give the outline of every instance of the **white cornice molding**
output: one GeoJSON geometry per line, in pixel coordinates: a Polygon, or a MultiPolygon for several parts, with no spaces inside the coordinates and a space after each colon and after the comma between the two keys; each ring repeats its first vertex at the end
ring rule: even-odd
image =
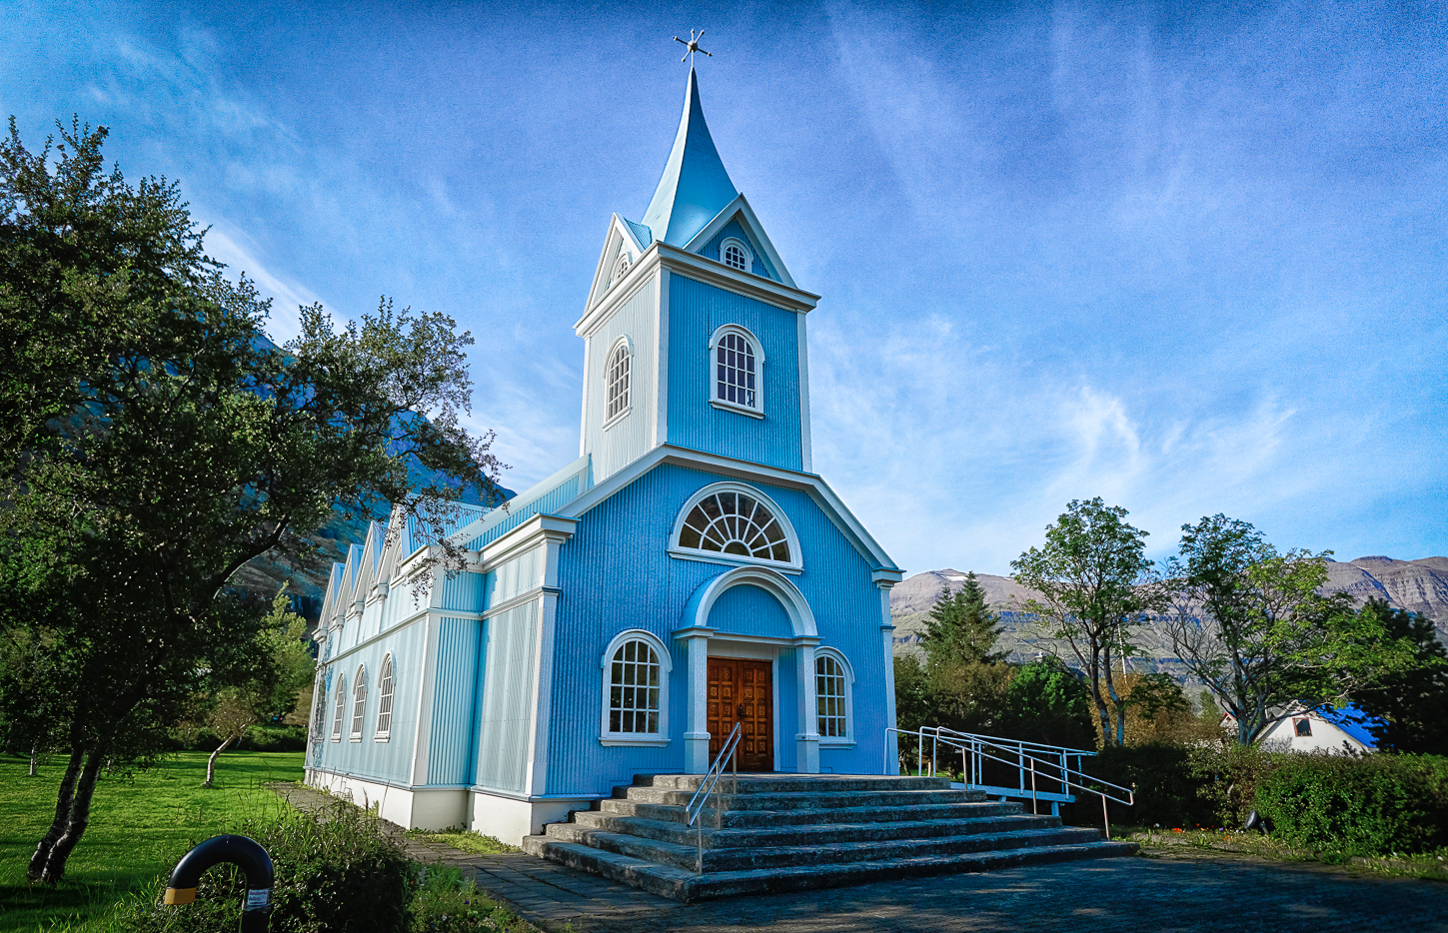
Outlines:
{"type": "Polygon", "coordinates": [[[650,249],[656,249],[660,262],[664,267],[693,279],[779,307],[799,313],[806,313],[817,306],[821,296],[749,273],[741,272],[716,261],[663,243],[658,243],[650,249]]]}
{"type": "Polygon", "coordinates": [[[545,514],[536,514],[483,548],[479,568],[484,572],[513,557],[547,541],[563,542],[571,538],[579,522],[576,518],[545,514]]]}
{"type": "Polygon", "coordinates": [[[742,480],[760,482],[801,490],[809,494],[836,526],[873,565],[871,570],[903,574],[884,550],[820,476],[697,451],[671,445],[661,445],[608,477],[557,511],[558,516],[573,518],[579,517],[656,467],[665,464],[681,465],[742,480]]]}

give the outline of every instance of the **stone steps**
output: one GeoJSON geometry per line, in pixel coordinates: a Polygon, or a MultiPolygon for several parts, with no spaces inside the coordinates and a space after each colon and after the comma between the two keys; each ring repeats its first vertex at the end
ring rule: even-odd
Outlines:
{"type": "Polygon", "coordinates": [[[1127,854],[1135,850],[1132,844],[1103,842],[1096,830],[1062,827],[1057,817],[1023,814],[1021,804],[985,801],[981,793],[950,789],[947,779],[817,775],[747,775],[716,798],[721,811],[704,810],[702,831],[688,826],[685,805],[702,779],[696,775],[640,775],[631,786],[615,788],[614,797],[598,801],[592,810],[575,812],[567,822],[548,824],[544,835],[525,837],[524,851],[683,901],[737,894],[830,887],[891,878],[1127,854]],[[702,873],[697,873],[700,839],[703,845],[702,873]]]}

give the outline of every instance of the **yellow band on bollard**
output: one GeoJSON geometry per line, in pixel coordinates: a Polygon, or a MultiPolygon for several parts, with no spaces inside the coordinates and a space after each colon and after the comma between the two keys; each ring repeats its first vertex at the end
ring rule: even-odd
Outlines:
{"type": "Polygon", "coordinates": [[[165,905],[182,905],[194,903],[196,895],[196,888],[186,888],[178,889],[169,887],[165,890],[164,901],[165,905]]]}

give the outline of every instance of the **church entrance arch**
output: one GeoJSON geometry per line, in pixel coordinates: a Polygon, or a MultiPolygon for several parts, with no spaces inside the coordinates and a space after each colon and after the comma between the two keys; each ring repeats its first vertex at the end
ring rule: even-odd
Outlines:
{"type": "Polygon", "coordinates": [[[708,694],[707,717],[710,759],[716,758],[736,724],[741,726],[741,735],[736,754],[738,770],[749,772],[770,772],[774,770],[773,663],[765,660],[710,656],[708,660],[708,694]]]}

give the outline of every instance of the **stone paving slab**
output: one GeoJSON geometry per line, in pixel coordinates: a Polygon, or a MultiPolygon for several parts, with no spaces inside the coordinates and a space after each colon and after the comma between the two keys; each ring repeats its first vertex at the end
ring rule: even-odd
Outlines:
{"type": "MultiPolygon", "coordinates": [[[[556,933],[570,926],[578,933],[914,933],[1080,933],[1100,931],[1135,933],[1331,933],[1369,931],[1388,933],[1448,933],[1448,883],[1367,876],[1324,866],[1271,862],[1219,853],[1159,850],[1150,856],[1062,863],[973,874],[959,874],[809,892],[741,897],[685,905],[520,853],[479,857],[405,838],[394,826],[394,833],[417,859],[457,865],[485,891],[536,926],[556,933]]],[[[275,785],[277,791],[301,809],[310,810],[335,803],[335,799],[296,785],[275,785]]]]}

